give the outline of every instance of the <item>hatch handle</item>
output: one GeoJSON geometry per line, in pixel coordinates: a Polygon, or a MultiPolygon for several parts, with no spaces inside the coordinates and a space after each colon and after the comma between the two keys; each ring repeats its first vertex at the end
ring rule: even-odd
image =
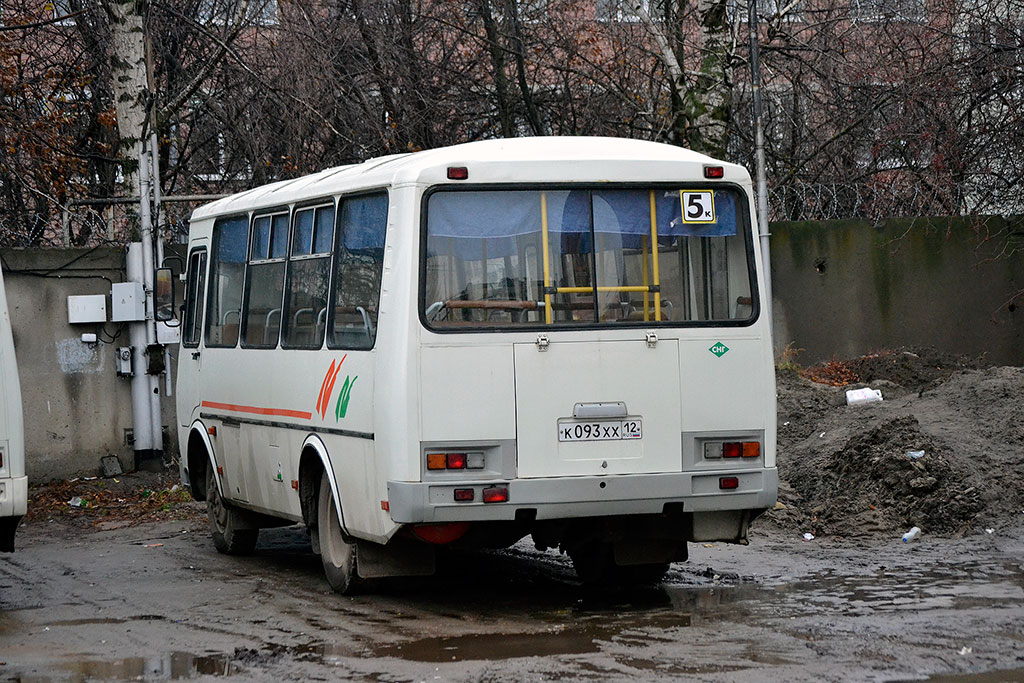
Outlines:
{"type": "Polygon", "coordinates": [[[536,344],[539,351],[547,351],[550,341],[547,335],[542,333],[537,335],[536,344]]]}
{"type": "Polygon", "coordinates": [[[619,417],[628,417],[628,411],[625,402],[619,401],[615,402],[602,402],[574,403],[573,417],[581,419],[593,419],[619,417]]]}

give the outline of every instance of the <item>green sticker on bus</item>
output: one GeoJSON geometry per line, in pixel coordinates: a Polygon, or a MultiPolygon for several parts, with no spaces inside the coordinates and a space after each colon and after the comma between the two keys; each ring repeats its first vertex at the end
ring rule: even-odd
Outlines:
{"type": "Polygon", "coordinates": [[[724,343],[720,342],[716,342],[713,346],[709,348],[709,351],[718,357],[722,357],[729,349],[724,343]]]}

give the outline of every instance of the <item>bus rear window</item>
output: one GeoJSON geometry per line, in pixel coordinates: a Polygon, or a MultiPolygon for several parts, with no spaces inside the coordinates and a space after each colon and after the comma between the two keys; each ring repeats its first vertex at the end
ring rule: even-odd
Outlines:
{"type": "Polygon", "coordinates": [[[437,191],[428,197],[423,315],[431,328],[707,323],[741,322],[753,320],[752,254],[746,208],[742,193],[728,187],[659,188],[645,189],[598,189],[437,191]]]}

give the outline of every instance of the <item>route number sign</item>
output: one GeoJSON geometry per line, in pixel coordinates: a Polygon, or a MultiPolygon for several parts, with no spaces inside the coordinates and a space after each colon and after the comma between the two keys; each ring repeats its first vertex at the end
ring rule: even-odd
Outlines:
{"type": "Polygon", "coordinates": [[[715,223],[714,193],[710,190],[700,191],[689,191],[681,190],[682,215],[684,223],[715,223]]]}

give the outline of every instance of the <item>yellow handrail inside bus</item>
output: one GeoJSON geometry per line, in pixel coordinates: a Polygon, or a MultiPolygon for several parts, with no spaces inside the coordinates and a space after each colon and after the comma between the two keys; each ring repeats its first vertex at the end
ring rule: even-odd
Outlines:
{"type": "Polygon", "coordinates": [[[656,199],[654,189],[650,193],[650,207],[652,254],[653,283],[655,290],[654,294],[655,314],[655,320],[661,322],[661,314],[660,282],[659,267],[659,252],[657,235],[656,199]]]}
{"type": "Polygon", "coordinates": [[[587,286],[561,287],[554,288],[556,292],[560,294],[567,293],[590,293],[595,291],[600,292],[615,292],[619,293],[626,292],[642,292],[647,293],[651,291],[650,286],[644,285],[635,285],[631,286],[599,286],[595,287],[587,286]]]}
{"type": "Polygon", "coordinates": [[[544,286],[545,290],[544,298],[545,310],[545,324],[552,324],[552,313],[551,296],[548,292],[550,285],[548,222],[546,193],[542,192],[541,197],[542,242],[544,286]]]}
{"type": "MultiPolygon", "coordinates": [[[[647,259],[648,257],[648,236],[642,236],[642,274],[643,284],[646,288],[649,284],[648,265],[647,259]]],[[[650,310],[649,309],[649,292],[645,290],[643,294],[643,311],[644,321],[649,321],[650,310]]]]}

